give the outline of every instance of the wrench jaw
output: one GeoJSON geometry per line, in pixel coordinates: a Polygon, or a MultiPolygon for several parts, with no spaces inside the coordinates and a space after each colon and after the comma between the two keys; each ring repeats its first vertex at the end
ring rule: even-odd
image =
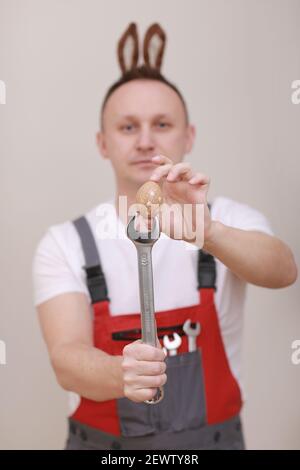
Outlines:
{"type": "Polygon", "coordinates": [[[151,221],[151,228],[149,231],[141,232],[136,229],[137,212],[130,220],[127,226],[127,236],[134,244],[149,245],[153,246],[155,242],[159,239],[160,235],[160,231],[159,220],[158,216],[155,216],[151,221]]]}
{"type": "Polygon", "coordinates": [[[201,326],[199,322],[195,323],[195,326],[192,326],[192,322],[190,319],[186,320],[183,326],[183,330],[186,335],[187,335],[188,339],[188,348],[189,352],[192,352],[197,350],[197,336],[200,334],[201,330],[201,326]]]}
{"type": "Polygon", "coordinates": [[[163,340],[163,342],[165,350],[169,352],[169,356],[173,356],[177,355],[177,351],[181,345],[182,341],[182,340],[179,334],[175,332],[173,334],[173,339],[171,340],[168,335],[164,335],[163,340]]]}

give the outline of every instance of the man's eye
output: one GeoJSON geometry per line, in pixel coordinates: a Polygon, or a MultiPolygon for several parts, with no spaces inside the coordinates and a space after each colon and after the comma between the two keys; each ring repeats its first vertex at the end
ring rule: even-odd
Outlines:
{"type": "Polygon", "coordinates": [[[134,126],[133,124],[127,124],[124,126],[122,126],[122,130],[128,132],[133,131],[131,130],[135,127],[134,126]]]}
{"type": "Polygon", "coordinates": [[[158,125],[159,128],[165,128],[169,126],[169,124],[165,122],[159,122],[158,125]]]}

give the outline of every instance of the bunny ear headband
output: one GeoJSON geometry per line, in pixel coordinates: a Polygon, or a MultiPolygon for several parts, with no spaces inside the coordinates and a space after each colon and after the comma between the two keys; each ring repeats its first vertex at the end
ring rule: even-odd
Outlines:
{"type": "MultiPolygon", "coordinates": [[[[166,35],[165,33],[158,23],[153,23],[148,29],[145,34],[143,46],[143,54],[145,65],[160,72],[166,41],[166,35]]],[[[128,27],[121,37],[118,43],[118,56],[119,64],[123,74],[137,67],[139,56],[139,45],[137,27],[135,23],[130,23],[128,27]]]]}

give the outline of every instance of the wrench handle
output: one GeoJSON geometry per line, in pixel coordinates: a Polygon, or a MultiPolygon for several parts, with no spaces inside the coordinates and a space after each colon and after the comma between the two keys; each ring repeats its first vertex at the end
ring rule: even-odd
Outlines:
{"type": "MultiPolygon", "coordinates": [[[[139,279],[140,302],[141,308],[141,320],[142,340],[143,342],[152,346],[157,347],[156,337],[157,339],[157,330],[154,309],[154,295],[153,282],[152,259],[151,255],[152,249],[152,245],[141,245],[143,244],[137,246],[138,261],[139,279]]],[[[146,400],[145,403],[151,404],[155,404],[161,401],[164,395],[162,387],[157,390],[156,395],[150,400],[146,400]]]]}
{"type": "Polygon", "coordinates": [[[151,256],[152,246],[142,246],[138,246],[138,258],[139,280],[140,303],[141,307],[142,340],[145,343],[157,347],[156,340],[157,332],[154,311],[153,277],[152,266],[152,261],[151,256]]]}

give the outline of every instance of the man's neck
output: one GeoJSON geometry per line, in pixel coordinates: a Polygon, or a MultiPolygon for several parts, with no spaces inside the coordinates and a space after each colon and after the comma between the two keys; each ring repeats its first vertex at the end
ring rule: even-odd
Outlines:
{"type": "Polygon", "coordinates": [[[126,187],[117,184],[115,196],[115,206],[117,215],[126,226],[129,220],[128,211],[130,206],[136,203],[136,194],[138,190],[141,185],[126,187]],[[124,197],[126,197],[126,214],[124,208],[124,197]],[[120,204],[121,200],[120,197],[123,198],[122,204],[120,204]]]}

